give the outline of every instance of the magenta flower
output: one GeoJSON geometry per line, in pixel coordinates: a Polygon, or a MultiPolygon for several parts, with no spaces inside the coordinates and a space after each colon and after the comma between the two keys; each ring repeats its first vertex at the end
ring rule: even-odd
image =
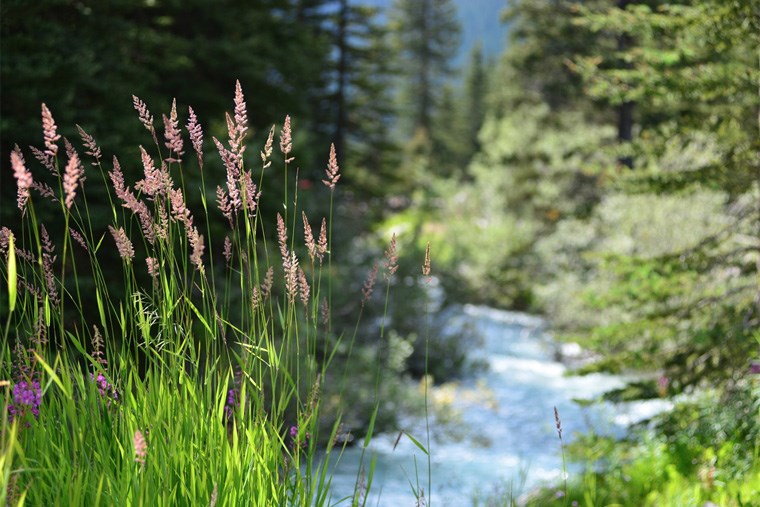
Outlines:
{"type": "Polygon", "coordinates": [[[304,440],[299,442],[298,433],[299,435],[299,430],[297,426],[294,425],[289,428],[289,433],[291,441],[290,445],[292,452],[299,448],[304,450],[307,446],[311,435],[307,432],[304,436],[304,440]]]}
{"type": "Polygon", "coordinates": [[[31,413],[36,420],[39,416],[39,408],[41,404],[41,388],[38,380],[32,380],[31,382],[21,381],[15,384],[13,391],[13,402],[8,406],[9,416],[9,420],[12,421],[16,418],[23,418],[26,414],[31,413]]]}
{"type": "Polygon", "coordinates": [[[228,390],[227,400],[224,408],[225,418],[229,420],[233,418],[236,407],[238,406],[237,400],[237,395],[235,389],[228,390]]]}
{"type": "Polygon", "coordinates": [[[107,399],[106,406],[110,406],[112,400],[117,402],[119,399],[116,389],[102,373],[98,373],[96,377],[95,373],[90,373],[90,378],[96,385],[100,396],[107,399]]]}

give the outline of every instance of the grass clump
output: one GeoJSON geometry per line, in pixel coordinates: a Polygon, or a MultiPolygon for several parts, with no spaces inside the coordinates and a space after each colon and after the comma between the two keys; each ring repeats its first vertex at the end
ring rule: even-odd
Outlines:
{"type": "MultiPolygon", "coordinates": [[[[139,149],[142,173],[137,181],[129,181],[134,163],[106,162],[94,138],[80,128],[84,150],[94,169],[87,167],[73,144],[59,135],[50,109],[42,105],[44,149],[31,148],[34,156],[50,174],[32,175],[20,147],[14,150],[11,159],[18,190],[18,220],[0,229],[0,268],[7,296],[1,310],[6,316],[0,351],[0,391],[5,409],[1,411],[0,503],[42,505],[327,505],[342,500],[330,497],[331,467],[346,441],[340,397],[346,383],[335,381],[331,366],[339,351],[348,362],[356,332],[345,337],[336,330],[330,315],[332,215],[311,222],[321,225],[314,231],[299,202],[289,117],[279,132],[273,126],[261,150],[257,169],[248,169],[245,153],[248,127],[245,98],[237,83],[233,115],[227,115],[227,140],[212,139],[225,170],[215,193],[207,191],[203,148],[209,144],[191,107],[186,127],[195,156],[187,156],[175,101],[164,119],[162,141],[146,104],[133,96],[135,109],[153,144],[139,149]],[[260,198],[275,167],[284,174],[281,209],[274,220],[261,214],[260,198]],[[59,213],[65,227],[48,231],[43,221],[59,213]],[[106,231],[96,227],[93,215],[103,212],[110,221],[106,231]],[[88,199],[87,191],[100,183],[105,186],[88,199]]],[[[340,173],[332,148],[324,182],[332,198],[340,173]]],[[[367,496],[364,488],[344,501],[354,505],[367,496]]],[[[373,429],[370,423],[363,445],[368,445],[373,429]]]]}

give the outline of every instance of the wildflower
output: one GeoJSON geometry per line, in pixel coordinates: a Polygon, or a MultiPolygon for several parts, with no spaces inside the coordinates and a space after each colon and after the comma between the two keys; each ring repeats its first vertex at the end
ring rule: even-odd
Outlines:
{"type": "Polygon", "coordinates": [[[15,178],[17,182],[17,204],[19,209],[23,213],[30,195],[29,189],[33,186],[33,180],[31,172],[26,169],[24,159],[20,149],[17,144],[11,154],[11,163],[15,178]]]}
{"type": "Polygon", "coordinates": [[[299,438],[299,430],[298,426],[292,425],[289,430],[289,434],[291,441],[291,450],[295,451],[298,449],[304,449],[307,447],[310,435],[307,431],[305,434],[302,441],[299,438]]]}
{"type": "Polygon", "coordinates": [[[112,400],[117,402],[119,398],[115,386],[111,384],[104,374],[99,372],[97,375],[90,373],[90,380],[95,383],[99,393],[99,395],[107,400],[107,405],[110,406],[112,400]]]}
{"type": "Polygon", "coordinates": [[[335,149],[334,144],[331,144],[328,165],[326,171],[327,179],[321,181],[332,190],[334,190],[336,183],[340,179],[339,168],[335,149]]]}
{"type": "Polygon", "coordinates": [[[19,381],[14,385],[13,392],[13,402],[8,406],[9,420],[12,421],[17,418],[23,419],[27,414],[31,413],[36,420],[39,416],[39,408],[41,404],[41,387],[39,381],[35,379],[30,381],[24,380],[19,381]]]}
{"type": "Polygon", "coordinates": [[[139,464],[144,466],[147,455],[147,443],[141,431],[140,430],[136,430],[133,437],[133,445],[135,457],[135,462],[139,463],[139,464]]]}
{"type": "Polygon", "coordinates": [[[231,419],[234,415],[235,410],[238,405],[237,398],[237,394],[235,388],[228,390],[226,403],[224,407],[224,413],[227,420],[231,419]]]}
{"type": "Polygon", "coordinates": [[[760,362],[756,361],[752,361],[750,365],[750,369],[749,370],[750,374],[756,375],[760,375],[760,362]]]}

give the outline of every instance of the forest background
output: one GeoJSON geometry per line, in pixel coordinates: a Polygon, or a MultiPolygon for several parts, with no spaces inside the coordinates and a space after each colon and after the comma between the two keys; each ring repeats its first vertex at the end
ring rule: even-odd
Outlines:
{"type": "MultiPolygon", "coordinates": [[[[615,444],[589,435],[576,450],[588,461],[631,467],[655,453],[660,456],[651,486],[635,485],[642,498],[676,477],[710,495],[742,496],[729,486],[758,475],[760,396],[760,6],[756,0],[642,1],[631,0],[470,2],[499,13],[509,36],[499,54],[493,54],[493,37],[462,52],[461,39],[473,32],[449,0],[396,0],[388,8],[344,0],[199,1],[33,2],[5,0],[0,7],[2,94],[0,116],[1,224],[12,228],[17,218],[15,181],[8,165],[14,146],[40,146],[39,108],[42,101],[53,111],[62,136],[78,141],[77,125],[96,138],[104,154],[137,154],[146,134],[133,109],[133,94],[155,111],[168,111],[175,96],[182,119],[191,105],[209,136],[225,137],[230,94],[238,79],[246,92],[249,114],[248,145],[263,147],[271,126],[292,117],[300,204],[310,215],[327,216],[332,193],[321,182],[331,142],[342,170],[337,192],[331,278],[354,287],[357,295],[371,260],[380,256],[394,232],[403,256],[388,310],[392,331],[384,352],[394,371],[381,390],[398,402],[378,413],[378,429],[393,427],[396,416],[416,403],[405,395],[405,380],[429,374],[439,383],[462,375],[468,366],[467,349],[475,345],[461,335],[433,341],[426,352],[421,327],[425,292],[412,283],[429,240],[437,279],[447,302],[475,302],[543,314],[560,338],[577,342],[594,355],[579,371],[644,372],[642,380],[606,396],[614,400],[665,397],[680,401],[676,410],[651,424],[647,439],[615,444]]],[[[365,379],[346,397],[347,419],[356,428],[366,427],[373,381],[365,379]]],[[[383,305],[379,299],[369,307],[356,346],[372,350],[383,305]]],[[[106,194],[88,194],[93,229],[105,231],[110,222],[106,194]]],[[[600,476],[597,488],[616,500],[635,488],[614,474],[600,476]]],[[[358,299],[347,292],[334,295],[333,314],[348,321],[358,299]]],[[[62,218],[53,207],[36,210],[51,231],[63,229],[62,218]]],[[[259,204],[262,215],[279,211],[279,196],[264,193],[259,204]]],[[[355,354],[349,364],[359,379],[374,356],[355,354]]],[[[207,224],[206,236],[223,236],[224,218],[221,213],[207,224]]],[[[207,160],[206,173],[225,174],[221,160],[207,160]]],[[[138,164],[123,166],[127,180],[138,179],[138,164]]],[[[185,185],[200,186],[200,175],[187,171],[185,185]]],[[[8,320],[8,300],[0,301],[0,322],[8,320]]],[[[190,210],[201,208],[200,197],[188,195],[190,210]]],[[[94,302],[82,310],[95,316],[98,310],[94,302]]],[[[258,148],[244,155],[256,160],[258,148]]]]}

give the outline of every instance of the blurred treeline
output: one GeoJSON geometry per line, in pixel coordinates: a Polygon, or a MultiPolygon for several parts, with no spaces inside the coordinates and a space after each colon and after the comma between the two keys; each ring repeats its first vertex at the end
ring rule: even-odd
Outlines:
{"type": "MultiPolygon", "coordinates": [[[[613,474],[599,476],[599,490],[609,493],[604,502],[643,506],[646,494],[678,476],[694,479],[700,466],[729,480],[743,475],[755,463],[760,442],[760,391],[760,140],[760,4],[755,0],[658,1],[610,0],[586,1],[512,0],[504,18],[510,25],[510,41],[497,66],[488,68],[489,89],[482,128],[476,133],[459,124],[458,140],[476,134],[477,153],[458,176],[437,180],[427,204],[439,221],[428,227],[437,237],[432,250],[453,276],[446,277],[449,294],[458,291],[463,299],[542,312],[563,338],[576,341],[593,353],[593,361],[582,363],[581,370],[639,374],[639,381],[606,396],[616,401],[649,398],[690,400],[670,416],[661,419],[657,439],[666,472],[655,470],[636,498],[623,496],[633,488],[613,474]]],[[[586,439],[579,448],[589,460],[615,465],[611,449],[586,439]]]]}

